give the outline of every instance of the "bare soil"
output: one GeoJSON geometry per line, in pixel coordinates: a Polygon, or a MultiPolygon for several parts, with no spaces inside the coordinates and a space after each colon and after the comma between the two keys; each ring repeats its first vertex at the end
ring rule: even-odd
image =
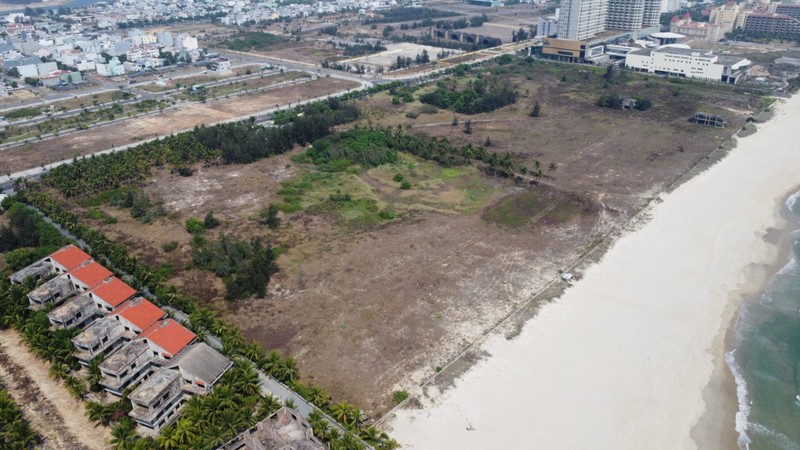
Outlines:
{"type": "Polygon", "coordinates": [[[21,408],[32,427],[43,439],[40,448],[58,450],[73,450],[77,449],[102,450],[113,448],[108,444],[111,438],[110,429],[90,422],[86,416],[83,403],[73,398],[62,385],[48,377],[49,364],[34,357],[23,343],[19,342],[19,335],[14,330],[1,330],[0,335],[0,375],[8,392],[21,408]]]}
{"type": "Polygon", "coordinates": [[[419,102],[393,106],[390,96],[382,93],[361,102],[365,123],[405,127],[448,138],[455,144],[483,145],[488,136],[493,151],[510,154],[532,172],[538,161],[545,173],[539,185],[486,176],[476,168],[447,169],[408,157],[399,164],[341,176],[315,194],[322,199],[339,188],[398,211],[398,219],[354,227],[333,214],[305,212],[281,215],[282,225],[278,231],[269,231],[250,218],[267,204],[283,200],[277,193],[283,180],[301,178],[310,168],[296,165],[287,154],[243,166],[202,167],[190,178],[157,171],[144,189],[152,198],[161,199],[170,216],[146,226],[132,220],[126,211],[106,209],[120,221],[113,225],[94,224],[152,264],[167,262],[179,268],[173,281],[242,329],[247,337],[296,357],[305,381],[327,388],[335,398],[354,402],[375,417],[391,408],[393,390],[413,390],[487,331],[535,295],[601,241],[618,230],[638,210],[732,135],[761,101],[730,88],[696,83],[676,85],[665,80],[637,78],[628,83],[604,87],[600,73],[583,73],[581,67],[537,64],[511,77],[522,95],[517,103],[491,113],[468,116],[457,114],[459,125],[452,126],[453,112],[444,110],[410,119],[404,114],[421,109],[419,102]],[[222,282],[207,273],[181,269],[191,257],[190,238],[183,225],[188,217],[201,217],[210,210],[224,222],[218,230],[206,232],[209,238],[221,231],[243,238],[257,236],[285,249],[278,261],[281,271],[273,278],[267,298],[231,303],[222,300],[222,282]],[[649,111],[618,111],[595,106],[596,97],[607,92],[647,96],[654,104],[649,111]],[[731,124],[727,129],[713,129],[687,123],[695,110],[724,113],[731,124]],[[397,171],[414,184],[412,190],[402,191],[392,177],[397,171]],[[179,249],[167,255],[159,247],[168,241],[180,242],[179,249]],[[536,100],[542,104],[542,117],[528,116],[536,100]],[[472,135],[462,132],[465,120],[472,120],[472,135]]]}
{"type": "Polygon", "coordinates": [[[292,85],[245,96],[219,100],[207,103],[190,102],[176,109],[72,133],[55,138],[0,151],[0,173],[12,173],[21,170],[129,144],[146,139],[187,130],[202,124],[211,124],[221,121],[252,114],[281,105],[300,101],[351,88],[357,87],[356,83],[335,78],[321,78],[299,85],[292,85]]]}

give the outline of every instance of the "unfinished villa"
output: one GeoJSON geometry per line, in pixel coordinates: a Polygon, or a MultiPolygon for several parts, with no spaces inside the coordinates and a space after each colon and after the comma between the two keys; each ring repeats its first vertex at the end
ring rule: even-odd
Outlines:
{"type": "Polygon", "coordinates": [[[121,397],[126,390],[133,389],[129,398],[133,407],[130,416],[145,429],[157,432],[174,421],[179,415],[179,409],[190,395],[206,395],[233,364],[230,360],[198,339],[194,333],[168,316],[165,311],[147,299],[137,295],[135,290],[76,246],[69,245],[15,273],[10,278],[13,283],[20,284],[33,282],[41,283],[28,294],[31,310],[55,307],[47,314],[52,329],[82,329],[72,340],[75,347],[74,357],[83,365],[89,365],[94,358],[103,358],[99,366],[102,378],[99,384],[110,394],[121,397]]]}
{"type": "Polygon", "coordinates": [[[274,449],[289,450],[323,450],[329,448],[315,436],[310,425],[297,410],[283,407],[266,419],[258,423],[252,428],[240,434],[237,438],[223,446],[223,450],[270,450],[274,449]]]}

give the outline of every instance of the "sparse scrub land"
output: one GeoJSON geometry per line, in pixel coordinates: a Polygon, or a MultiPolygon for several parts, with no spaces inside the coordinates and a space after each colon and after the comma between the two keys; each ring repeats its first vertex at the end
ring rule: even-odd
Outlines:
{"type": "Polygon", "coordinates": [[[519,96],[518,91],[508,82],[486,81],[480,79],[468,82],[464,88],[459,89],[457,81],[451,80],[438,82],[436,90],[423,94],[419,96],[420,102],[430,104],[443,109],[450,109],[456,112],[466,114],[474,114],[490,112],[516,102],[519,96]]]}
{"type": "MultiPolygon", "coordinates": [[[[136,263],[139,272],[165,285],[168,277],[181,287],[170,292],[160,288],[172,304],[190,304],[183,291],[193,290],[200,304],[215,308],[245,330],[247,337],[296,356],[306,378],[287,378],[296,390],[310,396],[306,383],[325,386],[335,397],[357,402],[374,418],[395,403],[393,390],[412,372],[427,378],[463,349],[450,338],[474,339],[524,299],[515,292],[529,293],[548,283],[552,274],[627,220],[647,200],[641,194],[659,191],[726,139],[725,131],[696,127],[685,120],[697,109],[726,114],[733,127],[741,126],[747,112],[763,107],[762,99],[733,87],[670,80],[619,72],[610,81],[602,70],[511,57],[476,68],[459,67],[450,73],[458,93],[474,90],[475,94],[453,96],[446,107],[422,102],[419,97],[439,90],[440,86],[405,87],[399,83],[352,106],[360,115],[326,128],[307,123],[348,110],[321,103],[319,111],[291,110],[273,117],[281,133],[271,137],[247,124],[207,131],[202,140],[194,132],[157,145],[130,161],[120,158],[115,164],[128,164],[135,170],[121,171],[106,161],[58,176],[82,183],[77,191],[63,180],[45,179],[44,187],[29,193],[30,200],[69,224],[91,208],[108,209],[107,191],[130,185],[142,189],[156,204],[163,199],[167,214],[145,227],[124,213],[117,224],[92,223],[124,242],[135,242],[153,268],[136,263]],[[239,247],[250,246],[253,238],[262,238],[263,256],[281,268],[265,288],[265,302],[225,302],[224,278],[239,274],[232,271],[216,280],[213,273],[235,267],[239,247]],[[616,92],[645,97],[657,105],[643,114],[624,114],[596,106],[598,97],[616,92]],[[184,228],[189,217],[203,223],[195,235],[211,256],[201,270],[188,268],[198,243],[184,228]],[[484,92],[505,86],[515,93],[515,101],[496,108],[479,107],[484,92]],[[210,210],[225,221],[209,232],[202,217],[210,210]],[[485,112],[457,112],[458,104],[485,112]],[[278,225],[268,226],[270,204],[278,225]],[[100,180],[86,181],[88,172],[100,174],[100,180]],[[355,387],[345,381],[356,378],[364,381],[355,387]],[[159,264],[169,264],[173,270],[159,271],[159,264]],[[180,177],[179,167],[192,177],[180,177]],[[468,121],[472,134],[463,133],[468,121]],[[165,236],[151,236],[156,228],[165,236]]],[[[350,421],[358,414],[350,408],[336,407],[336,415],[350,421]]],[[[258,294],[259,283],[246,283],[241,295],[258,294]]]]}
{"type": "Polygon", "coordinates": [[[287,42],[288,39],[269,33],[246,31],[220,43],[221,46],[231,50],[247,52],[248,51],[262,51],[274,49],[287,42]]]}

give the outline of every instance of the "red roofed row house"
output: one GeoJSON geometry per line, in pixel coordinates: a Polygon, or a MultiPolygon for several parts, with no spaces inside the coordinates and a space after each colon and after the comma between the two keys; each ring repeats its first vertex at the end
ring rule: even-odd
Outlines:
{"type": "Polygon", "coordinates": [[[30,278],[39,281],[54,276],[29,293],[30,308],[39,309],[53,305],[61,305],[47,313],[53,328],[86,328],[72,340],[76,348],[75,356],[84,366],[99,355],[107,355],[99,366],[102,376],[101,384],[107,392],[120,397],[126,389],[142,383],[129,397],[134,406],[131,416],[143,427],[158,431],[176,418],[186,395],[208,393],[221,376],[232,366],[232,362],[197,339],[195,334],[171,318],[167,318],[166,312],[146,299],[136,296],[136,291],[77,247],[69,245],[12,275],[12,282],[21,284],[30,278]],[[166,380],[169,386],[168,393],[162,389],[166,380]],[[154,389],[159,392],[157,399],[152,396],[154,389]]]}

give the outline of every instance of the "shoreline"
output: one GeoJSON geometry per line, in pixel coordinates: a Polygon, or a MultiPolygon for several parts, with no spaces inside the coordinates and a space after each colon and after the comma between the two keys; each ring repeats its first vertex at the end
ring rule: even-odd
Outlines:
{"type": "Polygon", "coordinates": [[[775,201],[775,226],[768,229],[763,239],[774,246],[774,256],[770,262],[758,266],[745,268],[745,277],[749,285],[731,293],[729,303],[722,316],[723,328],[712,344],[714,369],[711,378],[703,391],[703,399],[706,405],[705,411],[691,430],[692,438],[700,449],[706,448],[739,449],[738,440],[740,436],[736,429],[736,415],[739,411],[738,386],[726,359],[727,354],[731,348],[731,341],[740,308],[746,301],[755,301],[766,289],[771,278],[786,264],[792,253],[792,240],[789,234],[798,227],[791,220],[790,214],[784,211],[785,200],[794,193],[800,191],[800,185],[789,190],[775,201]]]}
{"type": "Polygon", "coordinates": [[[732,425],[738,406],[734,381],[723,357],[739,306],[749,295],[757,294],[780,265],[785,264],[786,246],[774,240],[776,230],[789,224],[779,208],[800,180],[800,146],[793,141],[792,124],[800,123],[800,95],[778,104],[775,115],[753,135],[737,139],[738,146],[717,164],[663,196],[664,202],[651,207],[652,218],[638,229],[624,234],[575,286],[529,321],[517,340],[505,341],[501,335],[488,338],[480,348],[491,355],[471,368],[448,391],[421,398],[423,410],[400,410],[390,423],[395,437],[408,448],[481,447],[525,448],[524,439],[542,448],[719,448],[722,441],[727,449],[739,437],[732,425]]]}

